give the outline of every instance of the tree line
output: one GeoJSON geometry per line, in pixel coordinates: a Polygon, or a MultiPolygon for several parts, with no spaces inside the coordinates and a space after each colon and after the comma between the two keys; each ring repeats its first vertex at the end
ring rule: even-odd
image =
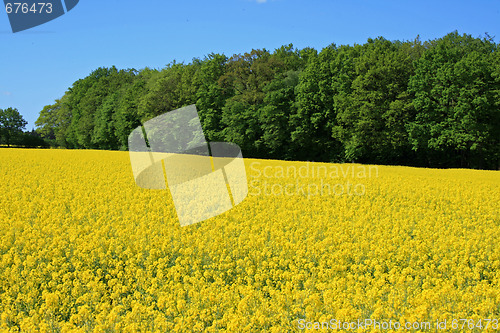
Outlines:
{"type": "Polygon", "coordinates": [[[500,168],[500,58],[498,46],[490,36],[478,38],[454,32],[441,38],[423,42],[418,38],[412,41],[390,41],[383,38],[369,39],[362,45],[330,45],[318,51],[312,48],[296,49],[290,43],[271,52],[264,49],[231,56],[212,53],[202,59],[194,58],[190,64],[172,62],[162,69],[136,69],[99,68],[86,77],[75,82],[61,98],[43,108],[36,123],[38,133],[52,145],[75,148],[126,150],[129,132],[151,118],[186,105],[196,104],[207,141],[226,141],[238,144],[246,157],[334,162],[351,162],[432,167],[458,167],[496,169],[500,168]]]}

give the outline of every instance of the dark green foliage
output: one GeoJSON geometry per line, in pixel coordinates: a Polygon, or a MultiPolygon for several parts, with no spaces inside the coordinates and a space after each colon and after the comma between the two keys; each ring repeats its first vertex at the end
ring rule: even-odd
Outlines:
{"type": "Polygon", "coordinates": [[[7,145],[8,147],[16,141],[23,134],[23,130],[27,124],[27,123],[17,109],[10,107],[6,109],[0,109],[0,142],[7,145]]]}
{"type": "Polygon", "coordinates": [[[200,113],[200,120],[207,140],[212,141],[222,141],[223,137],[222,133],[223,129],[222,118],[222,112],[227,96],[224,92],[222,84],[219,84],[219,80],[225,75],[227,58],[226,56],[212,53],[203,61],[197,73],[197,78],[199,86],[196,96],[197,100],[196,104],[198,110],[203,110],[200,113]]]}
{"type": "Polygon", "coordinates": [[[22,133],[14,139],[16,140],[12,143],[18,147],[33,148],[47,148],[51,145],[46,141],[34,130],[31,131],[22,133]]]}
{"type": "Polygon", "coordinates": [[[343,142],[345,159],[351,161],[392,164],[403,164],[409,148],[405,125],[413,116],[407,89],[408,80],[413,73],[411,51],[414,46],[410,43],[394,43],[382,38],[374,40],[370,39],[364,46],[356,46],[350,50],[340,50],[336,55],[342,57],[334,62],[334,84],[335,88],[332,93],[337,114],[337,126],[335,130],[335,136],[343,142]]]}
{"type": "Polygon", "coordinates": [[[437,40],[421,43],[419,39],[404,42],[387,40],[383,38],[369,39],[364,45],[344,46],[331,45],[318,52],[310,47],[298,51],[290,43],[273,51],[256,50],[229,58],[222,54],[210,54],[202,60],[196,58],[189,64],[173,62],[160,70],[118,70],[114,67],[98,69],[85,78],[75,82],[62,98],[42,110],[36,123],[38,133],[52,144],[70,148],[127,149],[128,135],[137,126],[158,115],[191,104],[196,104],[207,141],[232,141],[242,147],[244,156],[281,159],[411,165],[433,167],[461,167],[498,169],[500,165],[500,60],[497,44],[490,38],[475,38],[455,32],[437,40]]]}
{"type": "Polygon", "coordinates": [[[333,137],[333,129],[337,123],[336,118],[337,113],[333,101],[335,88],[334,63],[335,59],[338,55],[338,50],[334,44],[322,50],[319,54],[309,53],[307,57],[307,61],[295,91],[296,95],[296,111],[291,116],[291,140],[299,158],[304,160],[325,161],[342,161],[340,143],[337,138],[333,137]]]}
{"type": "Polygon", "coordinates": [[[272,156],[279,159],[291,159],[297,156],[290,141],[291,125],[290,120],[292,114],[296,114],[295,89],[299,81],[300,72],[295,70],[291,70],[278,76],[264,88],[265,95],[264,104],[259,113],[260,119],[259,119],[262,135],[263,149],[269,154],[266,156],[272,156]]]}
{"type": "Polygon", "coordinates": [[[416,115],[413,121],[408,122],[408,131],[412,147],[428,160],[429,165],[449,167],[455,166],[466,167],[487,167],[494,168],[498,166],[498,154],[500,130],[500,115],[498,105],[499,80],[493,75],[498,66],[494,61],[495,53],[498,53],[497,46],[491,40],[473,38],[467,35],[460,36],[456,32],[430,43],[428,48],[416,63],[416,74],[411,78],[409,91],[414,95],[413,104],[416,110],[416,115]]]}
{"type": "Polygon", "coordinates": [[[50,145],[42,138],[40,134],[33,129],[31,132],[23,132],[23,130],[27,124],[27,123],[17,109],[13,108],[9,108],[5,109],[0,109],[0,145],[6,144],[8,148],[12,145],[16,147],[36,148],[40,147],[45,148],[50,145]]]}
{"type": "Polygon", "coordinates": [[[223,126],[222,134],[225,141],[233,142],[239,145],[248,155],[263,157],[267,155],[262,151],[264,150],[263,133],[260,122],[260,110],[264,105],[264,99],[266,95],[264,91],[265,87],[272,81],[275,75],[285,66],[279,58],[271,56],[269,52],[265,50],[252,50],[252,52],[234,56],[227,61],[225,74],[218,80],[224,92],[228,97],[222,110],[222,117],[221,122],[223,126]]]}

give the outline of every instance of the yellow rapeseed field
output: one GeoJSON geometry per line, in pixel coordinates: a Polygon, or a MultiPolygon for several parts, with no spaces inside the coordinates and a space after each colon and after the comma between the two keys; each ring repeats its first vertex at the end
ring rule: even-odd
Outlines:
{"type": "MultiPolygon", "coordinates": [[[[436,321],[448,321],[447,331],[493,331],[500,317],[500,171],[418,169],[419,168],[257,160],[245,159],[250,194],[242,203],[221,215],[190,226],[180,227],[169,191],[140,189],[134,182],[128,152],[0,149],[0,332],[293,332],[316,327],[314,323],[351,322],[368,319],[402,323],[431,322],[433,329],[402,329],[396,331],[435,331],[436,321]],[[482,320],[483,328],[450,328],[453,319],[482,320]]],[[[364,327],[356,331],[393,331],[389,329],[364,327]]]]}

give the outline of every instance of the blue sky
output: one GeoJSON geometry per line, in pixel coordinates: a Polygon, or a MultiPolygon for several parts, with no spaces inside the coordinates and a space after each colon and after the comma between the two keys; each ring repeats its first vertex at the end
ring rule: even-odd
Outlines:
{"type": "Polygon", "coordinates": [[[500,0],[459,1],[353,0],[338,1],[330,0],[231,0],[193,1],[145,0],[141,1],[117,0],[80,0],[79,4],[65,15],[43,25],[22,32],[12,33],[5,10],[0,10],[0,108],[16,107],[29,123],[27,129],[32,128],[40,110],[46,105],[61,97],[74,81],[85,76],[98,67],[114,65],[119,68],[162,68],[173,60],[188,62],[195,57],[201,58],[212,52],[229,55],[249,51],[253,48],[265,48],[271,51],[283,45],[291,43],[298,48],[313,47],[319,50],[332,43],[345,44],[363,43],[370,37],[382,36],[391,40],[412,40],[418,35],[424,40],[439,38],[455,30],[475,36],[483,36],[486,32],[500,40],[500,0]]]}

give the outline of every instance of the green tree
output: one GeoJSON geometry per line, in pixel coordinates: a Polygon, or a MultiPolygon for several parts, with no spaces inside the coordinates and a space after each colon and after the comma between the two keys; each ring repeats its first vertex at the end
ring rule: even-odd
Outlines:
{"type": "Polygon", "coordinates": [[[24,132],[19,135],[15,137],[14,142],[17,145],[22,146],[28,148],[40,148],[38,147],[47,148],[49,145],[33,128],[32,131],[24,132]]]}
{"type": "Polygon", "coordinates": [[[413,55],[412,45],[408,43],[392,42],[380,37],[376,39],[369,39],[365,45],[355,47],[357,55],[350,55],[351,66],[350,73],[347,77],[339,65],[344,61],[335,63],[335,79],[334,100],[337,107],[338,126],[335,133],[342,141],[345,149],[345,157],[347,161],[392,164],[399,163],[408,157],[407,152],[411,151],[409,147],[405,123],[412,119],[411,99],[407,91],[409,79],[413,72],[413,55]]]}
{"type": "Polygon", "coordinates": [[[297,158],[302,160],[329,161],[341,159],[340,143],[338,139],[332,137],[332,130],[336,124],[336,111],[333,102],[333,98],[335,94],[334,85],[333,86],[335,76],[333,70],[332,63],[338,56],[339,49],[333,44],[322,50],[319,54],[307,52],[307,64],[300,77],[300,81],[296,88],[296,97],[297,105],[296,112],[290,116],[291,140],[295,148],[297,158]]]}
{"type": "Polygon", "coordinates": [[[122,92],[117,90],[115,93],[109,95],[104,99],[102,104],[96,109],[94,132],[92,136],[92,143],[101,149],[118,149],[119,145],[118,140],[115,134],[115,123],[111,120],[119,102],[119,98],[122,92]]]}
{"type": "Polygon", "coordinates": [[[134,69],[127,69],[129,70],[112,71],[110,75],[109,80],[106,84],[108,86],[107,91],[107,95],[103,98],[95,111],[94,124],[94,131],[92,134],[91,140],[93,145],[102,149],[118,149],[120,146],[120,141],[116,135],[116,128],[117,124],[113,116],[117,111],[120,104],[120,100],[124,97],[127,90],[134,83],[139,72],[134,69]]]}
{"type": "Polygon", "coordinates": [[[242,149],[246,153],[257,157],[262,156],[264,147],[262,135],[263,135],[259,122],[260,116],[259,117],[260,108],[263,106],[265,95],[264,89],[281,69],[284,65],[276,58],[272,57],[270,53],[266,50],[253,50],[249,53],[241,55],[236,55],[230,58],[226,65],[226,71],[219,81],[223,93],[232,97],[226,100],[226,103],[222,111],[222,119],[224,140],[238,144],[242,149]]]}
{"type": "Polygon", "coordinates": [[[291,130],[289,121],[291,114],[296,113],[295,89],[299,82],[300,71],[289,71],[278,76],[268,85],[264,89],[265,94],[264,104],[259,113],[259,120],[262,133],[262,140],[269,157],[283,159],[292,159],[296,153],[291,144],[290,135],[291,130]]]}
{"type": "Polygon", "coordinates": [[[499,82],[495,77],[495,55],[497,47],[491,40],[475,38],[469,35],[460,35],[456,31],[429,43],[428,48],[417,62],[415,75],[410,79],[410,90],[415,96],[413,104],[417,112],[415,119],[408,123],[409,136],[413,149],[424,155],[431,166],[449,167],[453,166],[470,167],[485,167],[485,162],[491,168],[497,164],[499,141],[499,125],[500,121],[498,103],[499,82]]]}
{"type": "Polygon", "coordinates": [[[140,116],[138,112],[138,107],[141,97],[147,93],[146,85],[151,76],[155,75],[158,71],[147,68],[139,72],[135,78],[133,84],[126,86],[125,90],[123,91],[117,107],[114,111],[112,116],[114,127],[115,135],[118,141],[119,149],[124,150],[128,149],[128,137],[132,130],[141,125],[140,116]]]}
{"type": "Polygon", "coordinates": [[[60,99],[56,100],[54,104],[45,106],[40,113],[38,118],[35,123],[37,127],[36,131],[41,137],[54,146],[68,147],[68,128],[71,123],[71,113],[67,104],[67,100],[70,92],[66,92],[64,96],[60,99]]]}
{"type": "Polygon", "coordinates": [[[308,52],[302,52],[294,48],[292,44],[288,44],[276,49],[271,56],[276,64],[277,64],[274,77],[262,90],[265,94],[263,105],[258,112],[259,116],[259,122],[262,133],[261,138],[265,157],[281,159],[296,159],[297,151],[294,147],[291,138],[291,133],[293,126],[290,121],[290,118],[297,113],[296,92],[296,88],[299,83],[302,70],[308,61],[302,56],[308,52]]]}
{"type": "Polygon", "coordinates": [[[0,133],[4,141],[9,148],[12,142],[19,136],[21,136],[27,124],[27,123],[23,118],[16,108],[10,107],[6,109],[0,109],[0,133]]]}
{"type": "Polygon", "coordinates": [[[196,72],[199,67],[199,63],[186,65],[182,63],[177,63],[174,61],[165,68],[151,77],[148,81],[146,89],[147,93],[140,99],[138,111],[142,122],[146,121],[157,116],[184,106],[190,105],[196,103],[196,94],[197,88],[196,79],[196,72]]]}
{"type": "Polygon", "coordinates": [[[37,127],[37,133],[43,137],[49,140],[55,140],[55,132],[57,129],[56,122],[57,124],[57,110],[60,106],[60,100],[56,100],[56,103],[52,105],[46,105],[40,112],[35,124],[37,127]]]}
{"type": "Polygon", "coordinates": [[[224,76],[226,69],[226,63],[228,59],[225,55],[210,53],[202,63],[198,73],[197,79],[199,83],[199,87],[196,93],[197,100],[196,104],[200,114],[200,120],[207,140],[212,141],[219,141],[223,140],[222,133],[223,128],[222,119],[222,110],[229,96],[225,94],[222,87],[218,81],[224,76]]]}
{"type": "Polygon", "coordinates": [[[224,54],[210,54],[202,60],[195,58],[188,64],[173,62],[162,69],[120,70],[114,68],[99,68],[83,79],[76,81],[55,104],[45,106],[36,122],[37,133],[52,144],[73,148],[127,149],[129,133],[142,123],[163,113],[188,105],[196,103],[206,138],[210,141],[228,141],[240,144],[245,156],[283,159],[416,165],[421,166],[499,168],[500,162],[500,58],[497,44],[490,38],[475,38],[455,32],[437,40],[421,43],[419,39],[404,42],[387,40],[381,37],[369,40],[362,45],[342,46],[331,45],[318,52],[314,48],[295,49],[292,44],[282,46],[271,53],[266,50],[255,50],[227,58],[224,54]]]}

